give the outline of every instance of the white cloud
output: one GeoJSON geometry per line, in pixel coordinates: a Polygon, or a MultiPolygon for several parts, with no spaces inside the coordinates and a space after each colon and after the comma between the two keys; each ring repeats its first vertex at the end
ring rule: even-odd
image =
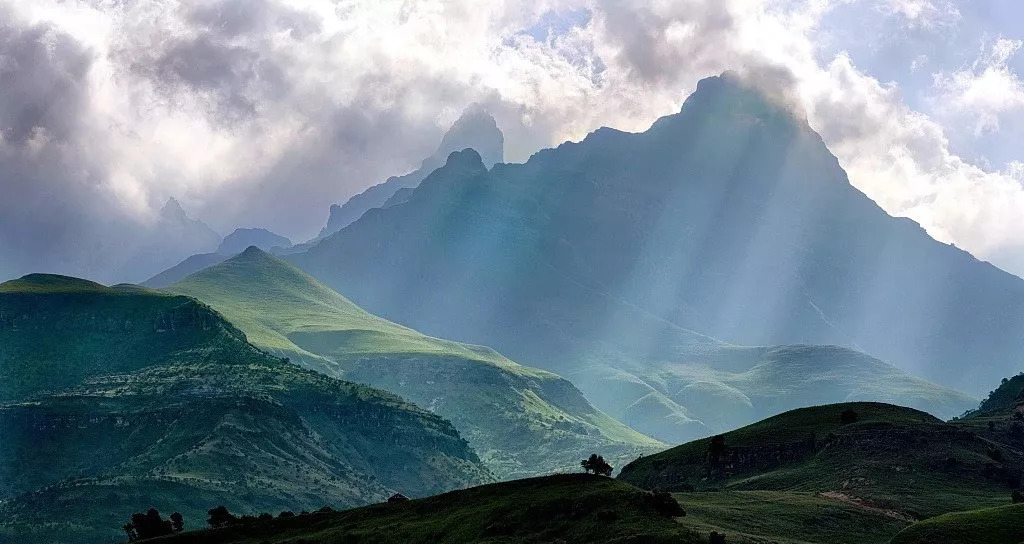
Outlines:
{"type": "MultiPolygon", "coordinates": [[[[821,18],[848,0],[691,0],[628,2],[611,0],[481,1],[236,0],[114,3],[103,0],[0,2],[26,24],[47,23],[78,42],[91,60],[82,80],[82,103],[70,143],[103,167],[89,176],[104,202],[116,201],[124,215],[144,223],[167,196],[173,195],[223,231],[236,226],[266,226],[298,240],[320,228],[329,204],[414,165],[431,151],[442,129],[472,100],[486,104],[505,131],[509,160],[522,160],[538,148],[581,137],[601,125],[641,131],[658,116],[674,112],[701,78],[734,68],[800,109],[849,171],[851,181],[891,213],[915,218],[940,240],[953,241],[983,257],[1024,248],[1024,193],[1011,171],[991,172],[965,162],[951,151],[942,125],[905,105],[899,85],[880,82],[859,69],[848,53],[822,59],[818,35],[821,18]],[[531,32],[554,13],[574,23],[556,32],[531,32]]],[[[939,78],[958,102],[981,116],[1007,111],[1019,90],[1006,63],[1021,43],[1003,39],[994,43],[975,66],[939,78]]],[[[961,15],[951,3],[937,0],[872,0],[878,9],[916,28],[955,24],[961,15]]],[[[45,139],[32,139],[40,153],[53,146],[45,139]]]]}
{"type": "Polygon", "coordinates": [[[878,0],[877,8],[885,13],[901,17],[905,26],[909,28],[932,28],[955,24],[961,17],[960,12],[952,2],[947,0],[878,0]]]}
{"type": "Polygon", "coordinates": [[[1024,109],[1024,81],[1008,66],[1008,61],[1022,49],[1024,41],[1000,38],[992,43],[970,67],[948,73],[935,74],[935,86],[939,93],[936,99],[939,109],[970,117],[973,121],[975,135],[999,130],[1000,117],[1008,112],[1024,109]]]}

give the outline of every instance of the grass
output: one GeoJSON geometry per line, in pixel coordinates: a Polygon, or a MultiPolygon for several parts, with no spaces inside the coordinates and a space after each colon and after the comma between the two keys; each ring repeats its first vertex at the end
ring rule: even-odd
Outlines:
{"type": "Polygon", "coordinates": [[[1005,504],[1009,499],[1010,483],[1001,476],[1022,460],[1021,452],[1011,445],[998,443],[958,424],[946,423],[920,411],[878,403],[847,403],[794,410],[725,434],[727,459],[715,467],[709,459],[709,440],[696,441],[638,460],[624,468],[619,477],[637,486],[676,489],[691,486],[699,490],[772,491],[827,493],[831,496],[894,512],[908,519],[919,519],[954,511],[1005,504]],[[843,426],[839,414],[848,409],[858,413],[858,422],[843,426]],[[997,449],[1003,462],[996,462],[992,456],[997,449]]]}
{"type": "Polygon", "coordinates": [[[1024,526],[1021,522],[1024,517],[1024,503],[999,507],[950,513],[917,523],[903,530],[892,539],[892,544],[990,544],[1001,543],[1012,544],[1024,542],[1024,526]]]}
{"type": "Polygon", "coordinates": [[[646,501],[644,492],[629,485],[607,478],[576,474],[529,479],[483,486],[400,504],[383,504],[342,512],[318,514],[224,529],[184,534],[154,542],[169,544],[252,544],[268,542],[314,542],[321,544],[362,542],[416,544],[455,543],[549,543],[553,542],[683,544],[706,542],[707,538],[657,511],[646,501]]]}
{"type": "Polygon", "coordinates": [[[702,533],[714,531],[726,534],[730,543],[824,544],[885,544],[909,523],[878,511],[809,493],[766,491],[724,491],[720,492],[697,492],[676,494],[677,499],[687,511],[687,516],[680,520],[684,525],[702,533]]]}
{"type": "Polygon", "coordinates": [[[165,512],[181,511],[192,524],[201,524],[205,510],[221,503],[243,511],[291,508],[319,508],[326,501],[343,508],[379,501],[397,490],[412,496],[425,496],[494,480],[472,449],[449,422],[388,393],[307,370],[261,351],[247,342],[244,334],[207,306],[191,298],[124,287],[108,288],[80,280],[36,275],[4,286],[0,297],[0,441],[0,542],[118,542],[125,536],[119,529],[132,513],[154,506],[165,512]]]}
{"type": "Polygon", "coordinates": [[[641,455],[664,449],[664,444],[638,433],[595,408],[572,384],[553,373],[517,364],[488,348],[433,338],[370,314],[292,265],[252,247],[236,257],[192,275],[167,290],[172,293],[192,296],[211,306],[241,329],[255,345],[322,373],[392,391],[451,420],[496,475],[507,479],[575,469],[580,459],[598,451],[618,465],[641,455]]]}

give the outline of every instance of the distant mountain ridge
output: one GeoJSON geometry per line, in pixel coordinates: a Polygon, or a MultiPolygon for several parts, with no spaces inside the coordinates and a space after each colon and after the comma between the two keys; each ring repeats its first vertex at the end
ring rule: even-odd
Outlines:
{"type": "Polygon", "coordinates": [[[380,184],[374,185],[340,205],[332,205],[327,225],[323,228],[317,238],[323,238],[340,230],[362,216],[367,210],[385,206],[389,200],[401,191],[415,188],[433,170],[443,165],[448,155],[452,152],[472,147],[480,154],[485,165],[489,167],[504,161],[504,136],[493,119],[480,104],[472,104],[462,114],[445,134],[437,150],[429,157],[424,160],[418,169],[406,175],[393,177],[380,184]]]}
{"type": "Polygon", "coordinates": [[[571,383],[550,372],[521,366],[486,347],[461,344],[428,337],[370,314],[295,267],[253,246],[235,257],[197,273],[168,288],[168,292],[191,296],[209,305],[242,330],[254,345],[326,375],[389,390],[452,421],[495,475],[504,478],[531,476],[572,469],[580,458],[598,450],[618,464],[660,450],[664,444],[637,433],[593,407],[571,383]]]}
{"type": "Polygon", "coordinates": [[[268,251],[283,251],[292,247],[292,243],[289,239],[262,228],[238,228],[225,238],[215,252],[192,255],[176,265],[165,270],[143,282],[143,286],[154,288],[163,288],[171,285],[194,273],[216,264],[220,263],[252,246],[268,251]]]}
{"type": "Polygon", "coordinates": [[[0,457],[0,541],[27,543],[124,541],[121,526],[132,512],[151,507],[184,513],[191,527],[200,527],[210,505],[225,504],[237,511],[278,511],[288,508],[318,509],[325,504],[349,506],[378,502],[395,492],[423,496],[491,481],[493,477],[449,422],[380,390],[333,379],[271,356],[247,343],[245,335],[207,306],[188,297],[160,293],[135,286],[109,287],[65,276],[33,275],[0,285],[0,457]]]}

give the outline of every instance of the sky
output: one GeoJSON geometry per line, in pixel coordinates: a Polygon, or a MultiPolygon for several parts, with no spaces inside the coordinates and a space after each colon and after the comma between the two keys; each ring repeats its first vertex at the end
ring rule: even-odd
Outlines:
{"type": "Polygon", "coordinates": [[[507,162],[522,162],[539,149],[582,138],[602,125],[636,132],[678,109],[700,79],[732,70],[786,101],[818,131],[857,187],[891,214],[915,219],[933,236],[1024,277],[1024,38],[1024,2],[1013,0],[543,0],[530,2],[505,0],[0,0],[0,278],[37,270],[114,280],[119,263],[133,259],[159,232],[160,209],[170,197],[223,235],[238,227],[265,227],[299,242],[315,235],[326,221],[329,206],[391,176],[414,170],[468,103],[478,102],[490,111],[505,134],[507,162]]]}

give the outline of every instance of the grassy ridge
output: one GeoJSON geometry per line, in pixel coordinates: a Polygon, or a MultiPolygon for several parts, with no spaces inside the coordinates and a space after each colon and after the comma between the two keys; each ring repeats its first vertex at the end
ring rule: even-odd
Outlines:
{"type": "Polygon", "coordinates": [[[519,365],[490,349],[429,337],[371,314],[288,263],[252,247],[236,257],[202,271],[169,288],[169,292],[189,295],[209,304],[244,332],[255,345],[331,376],[340,377],[392,391],[451,420],[498,476],[520,477],[573,469],[580,458],[598,451],[617,464],[664,448],[663,444],[630,429],[592,406],[573,385],[553,373],[519,365]]]}
{"type": "Polygon", "coordinates": [[[892,544],[990,544],[1001,543],[1012,544],[1024,542],[1024,526],[1021,522],[1024,517],[1024,504],[1006,506],[945,514],[913,525],[902,531],[891,540],[892,544]]]}
{"type": "Polygon", "coordinates": [[[264,542],[316,542],[320,544],[363,542],[413,544],[458,543],[531,543],[552,542],[683,544],[705,542],[707,538],[681,525],[645,502],[645,492],[609,478],[576,474],[521,480],[484,486],[401,504],[383,504],[344,512],[321,514],[278,520],[250,526],[198,532],[160,540],[168,544],[254,544],[264,542]]]}
{"type": "Polygon", "coordinates": [[[710,460],[710,440],[695,441],[637,461],[624,468],[619,478],[638,486],[647,487],[782,491],[822,493],[826,496],[889,511],[909,520],[965,509],[1005,504],[1009,500],[1012,472],[1024,458],[1016,448],[990,440],[961,425],[946,423],[917,410],[876,403],[848,403],[795,410],[725,434],[726,453],[717,465],[710,460]],[[846,410],[853,410],[859,415],[856,423],[842,424],[840,414],[846,410]]]}

